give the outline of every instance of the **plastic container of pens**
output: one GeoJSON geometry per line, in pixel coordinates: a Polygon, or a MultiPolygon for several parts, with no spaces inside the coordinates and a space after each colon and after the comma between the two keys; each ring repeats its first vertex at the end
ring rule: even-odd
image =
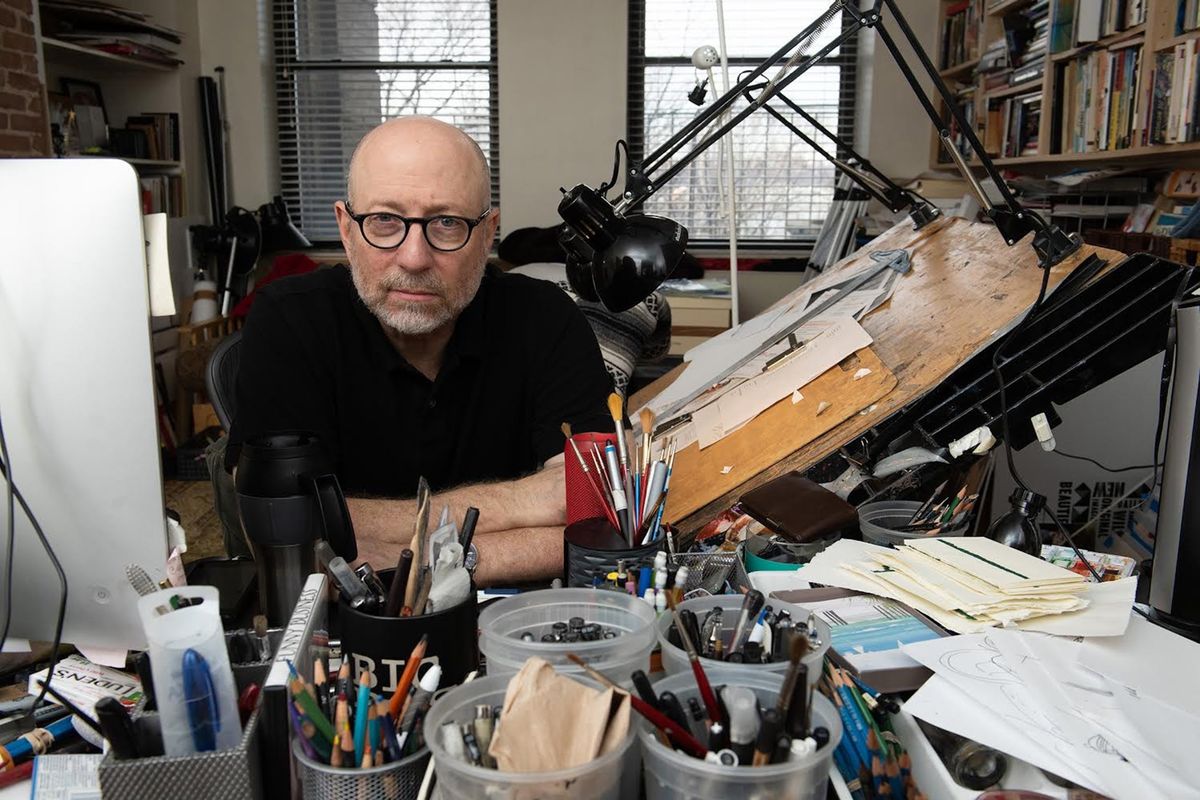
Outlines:
{"type": "MultiPolygon", "coordinates": [[[[594,800],[620,800],[637,797],[640,778],[640,753],[636,743],[635,729],[631,724],[627,738],[610,752],[579,766],[550,772],[504,772],[469,763],[447,751],[437,735],[431,733],[428,741],[435,760],[439,791],[444,798],[487,798],[493,800],[565,800],[579,798],[594,800]]],[[[426,731],[440,731],[447,722],[461,724],[474,722],[479,706],[499,707],[503,705],[511,675],[480,678],[453,689],[435,701],[425,720],[426,731]]],[[[599,688],[599,684],[578,675],[571,679],[599,688]]]]}
{"type": "Polygon", "coordinates": [[[910,524],[914,516],[923,506],[922,502],[893,500],[867,503],[858,508],[860,530],[865,542],[883,546],[897,546],[910,539],[928,538],[962,535],[969,521],[965,517],[953,527],[946,527],[933,532],[927,528],[908,530],[902,530],[910,524]]]}
{"type": "MultiPolygon", "coordinates": [[[[715,636],[719,636],[722,643],[720,653],[727,656],[736,633],[743,602],[743,595],[718,595],[687,600],[677,606],[680,611],[688,610],[695,614],[700,631],[712,630],[716,635],[707,637],[708,641],[696,641],[697,648],[703,653],[700,660],[706,670],[725,667],[757,672],[782,674],[788,667],[788,652],[782,631],[789,627],[795,632],[811,631],[808,635],[810,647],[802,662],[808,667],[808,684],[815,685],[820,678],[823,659],[830,646],[831,631],[826,623],[812,616],[803,608],[771,598],[766,599],[763,611],[769,605],[773,616],[786,610],[788,623],[771,625],[765,619],[762,637],[757,648],[749,647],[749,653],[743,652],[741,663],[716,658],[715,636]],[[715,621],[719,610],[719,624],[715,621]]],[[[661,614],[656,624],[664,671],[669,675],[684,673],[691,675],[691,668],[686,651],[672,643],[672,614],[661,614]]],[[[744,637],[750,641],[757,639],[758,635],[744,637]]]]}
{"type": "MultiPolygon", "coordinates": [[[[745,765],[729,766],[700,759],[663,745],[647,722],[640,720],[638,737],[645,769],[645,788],[647,800],[725,800],[737,797],[789,798],[799,800],[823,800],[833,755],[843,733],[840,717],[831,702],[814,691],[810,707],[811,728],[826,728],[829,740],[811,752],[802,755],[790,754],[786,760],[778,760],[759,766],[745,765]]],[[[750,688],[762,709],[775,707],[785,676],[771,672],[751,672],[743,668],[714,667],[707,669],[707,678],[714,688],[724,685],[750,688]]],[[[686,706],[691,699],[699,697],[699,690],[691,672],[667,677],[654,684],[654,691],[673,693],[686,706]]]]}
{"type": "Polygon", "coordinates": [[[488,675],[510,675],[519,671],[529,657],[538,656],[549,662],[562,674],[581,673],[582,669],[566,657],[568,652],[577,654],[597,669],[613,676],[627,676],[635,669],[647,670],[650,654],[655,644],[655,610],[643,601],[623,592],[590,588],[566,588],[529,592],[494,602],[479,615],[479,646],[486,658],[488,675]]]}
{"type": "Polygon", "coordinates": [[[394,762],[367,768],[337,768],[310,758],[306,755],[299,740],[294,740],[292,749],[303,800],[357,800],[363,798],[390,800],[412,800],[416,798],[430,755],[426,748],[394,762]]]}

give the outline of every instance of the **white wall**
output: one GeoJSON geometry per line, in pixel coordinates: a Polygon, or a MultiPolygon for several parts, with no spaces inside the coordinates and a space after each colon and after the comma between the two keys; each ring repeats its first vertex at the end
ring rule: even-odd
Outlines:
{"type": "MultiPolygon", "coordinates": [[[[859,127],[857,145],[878,169],[895,180],[912,178],[929,169],[932,125],[887,49],[874,32],[862,32],[859,44],[859,103],[865,110],[865,117],[859,127]]],[[[937,46],[937,18],[938,0],[901,0],[902,12],[928,54],[936,60],[937,46]]],[[[900,32],[885,10],[884,20],[889,32],[918,74],[924,74],[900,32]]],[[[933,91],[931,82],[927,79],[921,82],[927,93],[933,91]]]]}
{"type": "Polygon", "coordinates": [[[226,108],[230,141],[230,202],[253,210],[279,192],[278,162],[275,146],[276,130],[271,53],[270,24],[265,0],[203,0],[199,5],[200,53],[200,70],[202,74],[217,78],[216,67],[225,67],[226,108]]]}
{"type": "Polygon", "coordinates": [[[527,226],[550,226],[557,223],[558,187],[584,183],[592,185],[610,178],[614,143],[625,134],[627,4],[621,0],[501,0],[498,5],[501,217],[503,232],[527,226]]]}

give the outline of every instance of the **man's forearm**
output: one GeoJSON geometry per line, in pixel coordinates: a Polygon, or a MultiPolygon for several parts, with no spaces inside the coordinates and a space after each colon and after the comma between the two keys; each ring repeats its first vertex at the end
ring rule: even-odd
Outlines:
{"type": "MultiPolygon", "coordinates": [[[[443,506],[449,505],[450,518],[460,524],[467,507],[473,506],[481,510],[475,533],[483,534],[529,528],[557,528],[560,536],[565,519],[564,481],[561,461],[552,461],[540,472],[515,481],[468,485],[433,494],[430,511],[431,525],[435,523],[443,506]]],[[[416,510],[415,500],[364,498],[347,498],[361,559],[369,560],[377,569],[394,564],[401,549],[409,546],[413,535],[416,510]]]]}
{"type": "Polygon", "coordinates": [[[474,576],[476,585],[480,587],[511,585],[549,579],[563,574],[563,530],[561,526],[490,532],[476,537],[474,541],[478,549],[479,561],[474,576]]]}

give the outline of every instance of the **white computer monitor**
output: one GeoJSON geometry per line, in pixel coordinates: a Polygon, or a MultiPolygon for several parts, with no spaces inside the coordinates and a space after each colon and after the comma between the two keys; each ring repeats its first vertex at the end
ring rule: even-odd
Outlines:
{"type": "MultiPolygon", "coordinates": [[[[63,641],[85,645],[136,648],[146,645],[136,613],[136,594],[126,579],[125,566],[134,561],[160,576],[168,550],[157,429],[145,242],[138,177],[129,165],[116,159],[60,159],[0,160],[0,415],[7,441],[13,480],[37,517],[66,572],[69,590],[63,641]]],[[[53,636],[59,597],[58,577],[19,506],[16,515],[11,637],[48,640],[53,636]]],[[[3,495],[6,483],[0,477],[0,586],[5,574],[3,495]]],[[[0,624],[5,594],[0,591],[0,624]]]]}

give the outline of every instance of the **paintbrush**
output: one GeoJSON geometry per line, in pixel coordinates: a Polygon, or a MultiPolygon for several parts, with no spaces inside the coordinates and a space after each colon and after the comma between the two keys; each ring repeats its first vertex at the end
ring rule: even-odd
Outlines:
{"type": "Polygon", "coordinates": [[[404,597],[404,606],[412,608],[414,613],[422,613],[416,607],[416,599],[426,568],[427,554],[425,550],[425,534],[427,529],[430,503],[430,492],[428,484],[424,477],[420,477],[418,486],[416,516],[414,523],[414,534],[410,545],[413,555],[411,570],[404,597]]]}
{"type": "MultiPolygon", "coordinates": [[[[642,429],[641,460],[642,466],[641,481],[644,487],[648,483],[652,458],[652,437],[655,415],[647,406],[640,411],[640,418],[642,429]]],[[[643,518],[650,515],[645,512],[643,518]]],[[[642,502],[644,512],[644,506],[648,503],[642,502]]]]}
{"type": "Polygon", "coordinates": [[[602,489],[597,485],[595,477],[588,466],[572,436],[572,430],[569,422],[563,422],[561,428],[575,455],[586,480],[594,495],[600,502],[606,517],[614,527],[619,527],[616,517],[610,507],[602,489]]]}
{"type": "MultiPolygon", "coordinates": [[[[621,396],[616,393],[610,393],[607,403],[614,426],[616,437],[617,452],[623,473],[625,497],[631,498],[630,462],[627,443],[625,438],[624,417],[621,396]]],[[[629,529],[625,533],[630,547],[634,547],[633,530],[636,525],[631,522],[629,529]]]]}
{"type": "Polygon", "coordinates": [[[628,695],[633,709],[644,717],[663,734],[667,736],[679,747],[689,752],[695,757],[703,759],[709,751],[689,731],[685,730],[655,707],[647,703],[639,696],[628,693],[605,675],[592,667],[576,653],[566,653],[567,657],[587,672],[591,677],[607,687],[628,695]]]}
{"type": "MultiPolygon", "coordinates": [[[[807,684],[807,668],[801,663],[808,650],[809,642],[807,636],[797,633],[793,629],[789,649],[789,658],[790,662],[777,701],[777,706],[785,725],[785,731],[794,736],[797,726],[789,723],[802,723],[803,709],[798,709],[800,719],[789,720],[789,713],[801,674],[803,674],[807,684]]],[[[807,691],[807,686],[801,688],[802,693],[807,691]]]]}
{"type": "Polygon", "coordinates": [[[724,719],[721,713],[720,707],[702,666],[694,643],[686,627],[683,623],[673,596],[668,593],[667,603],[672,614],[674,623],[686,651],[698,688],[709,718],[715,724],[724,724],[724,719]]]}

